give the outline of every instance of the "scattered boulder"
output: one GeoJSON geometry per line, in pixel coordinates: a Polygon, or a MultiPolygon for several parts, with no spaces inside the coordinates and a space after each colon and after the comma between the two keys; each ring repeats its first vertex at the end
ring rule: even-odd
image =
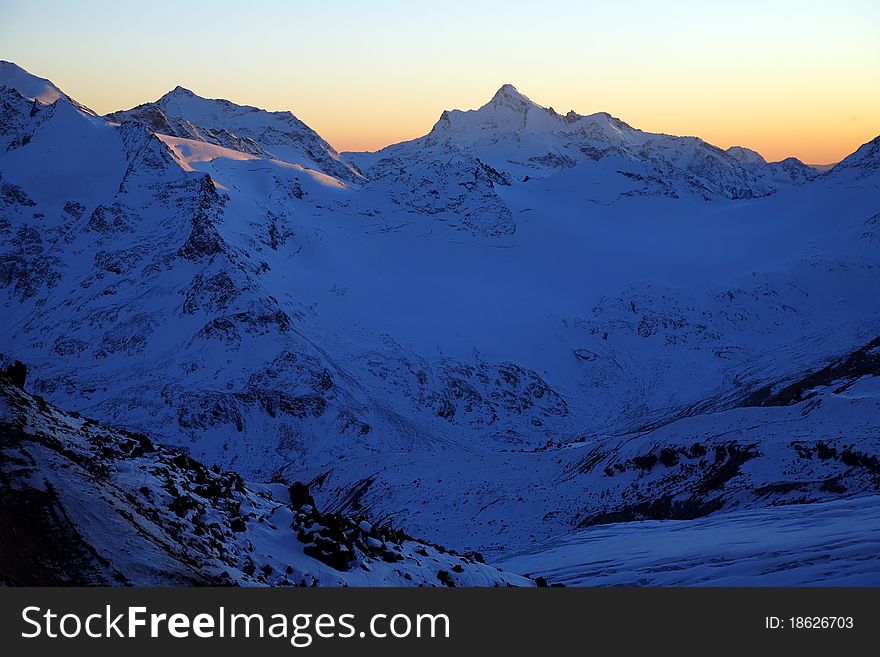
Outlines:
{"type": "Polygon", "coordinates": [[[437,574],[437,579],[444,585],[448,587],[455,587],[456,585],[448,571],[444,570],[440,570],[437,574]]]}
{"type": "Polygon", "coordinates": [[[315,502],[312,496],[310,495],[308,486],[300,481],[295,481],[288,489],[291,505],[296,508],[301,508],[305,506],[310,506],[315,509],[315,502]]]}
{"type": "Polygon", "coordinates": [[[27,373],[27,366],[17,359],[13,364],[7,365],[3,372],[12,382],[17,388],[24,389],[27,373]]]}

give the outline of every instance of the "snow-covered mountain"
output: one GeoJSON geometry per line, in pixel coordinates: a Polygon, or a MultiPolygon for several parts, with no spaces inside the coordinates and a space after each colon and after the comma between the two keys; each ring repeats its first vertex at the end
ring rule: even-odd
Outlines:
{"type": "Polygon", "coordinates": [[[591,199],[604,203],[631,196],[696,196],[707,199],[742,199],[766,196],[784,187],[812,180],[818,173],[794,158],[769,165],[758,153],[741,148],[722,150],[694,137],[681,137],[643,132],[604,112],[584,116],[571,111],[564,116],[529,99],[509,84],[504,84],[487,104],[474,111],[444,111],[429,135],[373,153],[349,154],[367,176],[387,189],[392,198],[416,213],[459,217],[458,225],[481,234],[510,234],[516,227],[496,188],[518,184],[552,188],[555,194],[576,195],[588,185],[602,184],[602,194],[591,199]],[[486,225],[488,216],[496,219],[486,225]]]}
{"type": "MultiPolygon", "coordinates": [[[[151,439],[254,481],[309,482],[320,508],[396,525],[438,543],[500,557],[599,523],[673,520],[802,502],[823,504],[876,491],[876,473],[857,464],[877,457],[877,399],[866,393],[854,401],[838,391],[839,363],[869,359],[879,331],[880,168],[873,141],[822,176],[793,159],[772,164],[745,148],[718,149],[698,139],[644,133],[607,114],[558,115],[505,86],[480,110],[445,112],[429,135],[372,153],[339,154],[289,113],[272,113],[175,90],[156,102],[101,118],[63,94],[40,100],[39,79],[14,71],[0,92],[0,361],[20,359],[32,367],[31,389],[54,404],[151,439]],[[815,408],[803,381],[828,385],[815,408]]],[[[862,367],[856,389],[870,391],[875,372],[862,367]]]]}
{"type": "MultiPolygon", "coordinates": [[[[353,365],[374,371],[372,345],[349,363],[345,352],[330,353],[312,307],[297,297],[316,293],[333,298],[345,293],[313,280],[312,259],[323,255],[324,209],[350,203],[353,193],[337,180],[290,163],[260,158],[197,141],[155,135],[137,122],[107,123],[63,101],[33,111],[19,96],[19,110],[10,112],[9,143],[24,144],[6,151],[4,158],[4,250],[0,262],[11,326],[4,345],[43,369],[34,384],[41,393],[125,426],[153,430],[168,440],[190,445],[196,454],[266,476],[298,455],[309,460],[362,451],[381,452],[425,445],[458,443],[456,425],[492,423],[500,441],[522,423],[537,434],[546,431],[530,423],[543,415],[553,423],[566,414],[565,405],[535,373],[509,362],[463,362],[448,358],[423,363],[416,419],[402,412],[396,387],[376,390],[371,381],[349,371],[353,365]],[[449,411],[465,389],[481,398],[464,421],[449,411]],[[74,165],[84,141],[91,144],[95,159],[74,165]]],[[[393,346],[379,349],[382,358],[418,359],[393,346]]]]}
{"type": "MultiPolygon", "coordinates": [[[[183,433],[221,425],[213,450],[223,446],[225,433],[240,434],[248,408],[265,418],[325,421],[338,426],[334,433],[362,426],[353,409],[339,408],[322,420],[329,398],[338,396],[327,357],[294,329],[290,315],[262,288],[260,280],[268,268],[259,251],[271,252],[295,239],[287,211],[254,213],[243,225],[228,224],[225,213],[231,198],[206,174],[193,170],[183,154],[203,153],[202,142],[165,142],[134,121],[117,125],[83,114],[61,100],[26,117],[27,143],[4,154],[4,239],[8,250],[0,257],[3,278],[18,328],[35,351],[50,354],[57,365],[38,386],[42,392],[104,408],[103,418],[126,419],[183,433]],[[90,144],[96,158],[75,166],[83,140],[90,144]],[[219,377],[214,367],[232,357],[242,363],[219,377]],[[38,204],[28,196],[35,187],[45,190],[38,204]],[[74,361],[76,370],[92,372],[87,377],[71,376],[74,361]],[[252,370],[245,366],[248,361],[261,364],[252,370]],[[155,376],[171,369],[175,376],[155,376]],[[181,387],[179,375],[190,381],[181,387]]],[[[334,195],[345,190],[336,180],[296,165],[263,160],[280,208],[313,192],[334,195]]],[[[295,452],[301,425],[278,430],[295,452]]],[[[232,151],[226,151],[231,163],[249,165],[232,151]]],[[[258,449],[275,449],[263,438],[253,445],[258,449]]]]}
{"type": "Polygon", "coordinates": [[[107,118],[113,121],[135,121],[144,125],[155,133],[200,141],[263,158],[295,163],[351,183],[363,182],[363,175],[323,139],[290,112],[271,112],[253,107],[237,105],[227,100],[203,98],[179,86],[154,102],[143,104],[129,110],[111,113],[107,118]]]}
{"type": "Polygon", "coordinates": [[[829,173],[834,177],[853,177],[858,180],[875,179],[880,169],[880,135],[878,137],[863,145],[856,151],[834,166],[829,173]]]}
{"type": "Polygon", "coordinates": [[[48,80],[33,75],[12,62],[0,60],[0,85],[15,89],[28,99],[35,100],[47,105],[62,97],[69,99],[58,87],[48,80]]]}
{"type": "Polygon", "coordinates": [[[726,149],[725,153],[735,159],[752,175],[759,179],[763,179],[772,185],[797,184],[808,182],[818,177],[819,173],[816,169],[805,164],[796,158],[792,157],[786,158],[778,162],[767,163],[761,155],[753,150],[737,146],[726,149]]]}

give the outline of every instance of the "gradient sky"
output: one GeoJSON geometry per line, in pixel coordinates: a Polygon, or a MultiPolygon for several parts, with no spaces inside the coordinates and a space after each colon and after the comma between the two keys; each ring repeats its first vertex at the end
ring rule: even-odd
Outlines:
{"type": "Polygon", "coordinates": [[[877,0],[700,2],[696,0],[552,2],[434,0],[430,2],[350,1],[142,2],[92,0],[87,2],[0,0],[0,55],[51,81],[100,114],[155,99],[180,83],[199,94],[272,109],[290,109],[340,150],[370,150],[427,133],[443,109],[479,107],[507,81],[537,102],[561,112],[609,112],[644,130],[699,136],[719,146],[745,145],[773,160],[792,155],[810,163],[833,163],[880,133],[880,4],[877,0]]]}

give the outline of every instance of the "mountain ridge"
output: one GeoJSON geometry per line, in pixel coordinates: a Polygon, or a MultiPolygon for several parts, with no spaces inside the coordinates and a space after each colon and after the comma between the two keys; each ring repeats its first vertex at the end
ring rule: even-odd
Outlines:
{"type": "MultiPolygon", "coordinates": [[[[551,107],[545,108],[521,92],[511,83],[504,83],[483,106],[472,110],[443,110],[438,123],[452,113],[475,113],[481,110],[502,106],[507,102],[514,104],[506,108],[521,111],[528,109],[538,110],[569,123],[574,123],[582,119],[602,116],[606,117],[620,127],[641,132],[605,111],[599,111],[586,115],[581,115],[572,109],[564,116],[559,114],[551,107]]],[[[0,86],[8,86],[18,89],[27,98],[40,100],[44,104],[50,104],[60,97],[73,100],[48,79],[35,76],[11,61],[0,60],[0,86]],[[40,94],[26,93],[26,88],[36,86],[45,86],[45,96],[40,99],[40,94]]],[[[127,110],[116,110],[105,115],[112,120],[129,120],[133,118],[132,112],[152,107],[164,99],[180,96],[218,103],[250,111],[264,112],[271,115],[289,116],[301,123],[290,110],[271,111],[248,105],[239,105],[228,100],[220,98],[205,98],[180,84],[156,101],[147,101],[127,110]]],[[[727,152],[743,151],[756,152],[742,146],[730,146],[727,152]]],[[[789,161],[796,158],[789,156],[777,162],[789,161]]],[[[674,136],[664,133],[656,133],[662,136],[674,136]]]]}
{"type": "Polygon", "coordinates": [[[113,121],[134,121],[142,123],[157,133],[202,141],[265,158],[281,160],[300,164],[338,178],[348,183],[358,184],[364,177],[321,137],[289,111],[272,112],[251,106],[238,105],[228,100],[204,98],[185,88],[178,86],[155,101],[142,104],[134,108],[110,113],[107,118],[113,121]]]}

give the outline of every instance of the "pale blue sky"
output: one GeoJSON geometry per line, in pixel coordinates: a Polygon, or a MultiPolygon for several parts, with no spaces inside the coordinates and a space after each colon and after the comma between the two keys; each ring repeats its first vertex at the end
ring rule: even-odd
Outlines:
{"type": "Polygon", "coordinates": [[[736,143],[753,147],[772,159],[792,154],[813,162],[833,161],[880,132],[880,3],[875,0],[727,2],[668,1],[526,2],[511,1],[355,2],[224,1],[205,3],[102,1],[80,2],[0,0],[0,56],[54,81],[68,93],[101,113],[156,99],[179,83],[201,94],[274,109],[290,109],[341,149],[372,148],[425,133],[445,108],[471,108],[484,103],[503,82],[511,82],[536,101],[563,111],[608,111],[643,129],[697,135],[724,147],[736,143]]]}

